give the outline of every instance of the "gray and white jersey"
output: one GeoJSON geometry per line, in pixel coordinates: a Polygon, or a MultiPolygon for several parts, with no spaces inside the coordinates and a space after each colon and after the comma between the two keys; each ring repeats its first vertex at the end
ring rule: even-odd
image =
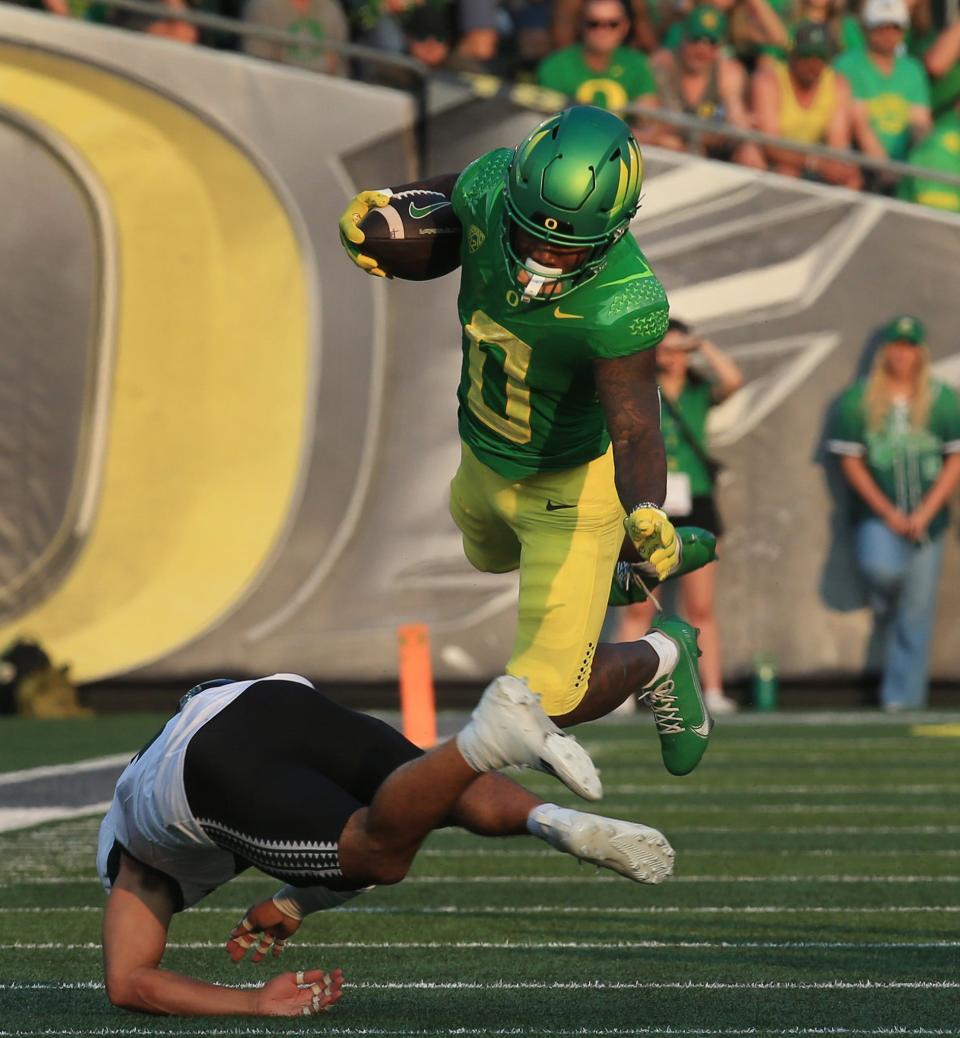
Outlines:
{"type": "Polygon", "coordinates": [[[234,855],[220,848],[208,837],[190,809],[184,787],[184,760],[190,741],[195,734],[257,680],[287,680],[313,687],[309,680],[296,674],[275,674],[269,678],[234,682],[208,689],[190,699],[139,757],[130,763],[119,778],[111,806],[100,827],[97,861],[97,872],[107,893],[111,888],[108,859],[117,842],[135,858],[175,880],[181,890],[185,908],[197,903],[207,894],[231,879],[237,873],[234,855]]]}

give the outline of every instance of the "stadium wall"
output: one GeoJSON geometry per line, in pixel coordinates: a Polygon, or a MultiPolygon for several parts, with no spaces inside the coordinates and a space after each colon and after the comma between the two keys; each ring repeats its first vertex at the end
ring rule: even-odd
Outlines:
{"type": "MultiPolygon", "coordinates": [[[[0,239],[0,312],[5,330],[0,379],[0,642],[31,634],[87,681],[123,675],[133,681],[294,670],[325,680],[377,681],[395,674],[395,627],[414,620],[430,624],[438,676],[468,680],[499,673],[511,639],[516,581],[470,571],[446,509],[446,485],[458,461],[454,397],[459,365],[455,275],[430,284],[382,283],[362,276],[341,257],[334,222],[354,188],[410,179],[412,104],[403,94],[25,11],[0,8],[0,188],[12,202],[9,232],[0,239]]],[[[719,610],[730,672],[745,673],[758,652],[773,652],[786,677],[860,674],[870,631],[852,561],[845,497],[822,453],[823,429],[831,402],[867,361],[876,327],[899,310],[924,317],[939,377],[960,385],[954,294],[960,255],[960,219],[890,202],[650,150],[644,203],[633,230],[670,293],[672,309],[725,347],[744,367],[748,385],[713,415],[713,441],[731,476],[720,492],[726,523],[719,610]]],[[[538,117],[501,104],[463,100],[432,119],[430,173],[458,169],[484,149],[518,140],[538,117]]],[[[960,653],[952,636],[960,610],[960,552],[951,533],[934,656],[935,677],[960,681],[960,653]]]]}

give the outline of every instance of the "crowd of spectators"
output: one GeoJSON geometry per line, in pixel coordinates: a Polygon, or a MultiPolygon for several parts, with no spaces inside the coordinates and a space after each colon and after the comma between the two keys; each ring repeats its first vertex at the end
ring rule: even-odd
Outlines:
{"type": "Polygon", "coordinates": [[[242,49],[255,56],[301,65],[330,74],[389,79],[391,72],[371,63],[353,62],[311,43],[350,41],[415,58],[437,71],[491,73],[506,80],[533,82],[585,103],[627,112],[641,141],[791,175],[891,194],[960,213],[960,189],[932,179],[898,177],[780,147],[741,141],[707,130],[693,132],[656,119],[656,111],[684,113],[718,125],[757,130],[790,141],[857,150],[870,157],[889,158],[960,176],[960,19],[935,18],[931,0],[861,0],[858,9],[845,9],[845,0],[505,0],[153,0],[169,8],[207,11],[299,34],[304,44],[291,46],[197,28],[185,21],[161,20],[116,9],[101,0],[15,0],[57,14],[117,24],[187,42],[242,49]]]}

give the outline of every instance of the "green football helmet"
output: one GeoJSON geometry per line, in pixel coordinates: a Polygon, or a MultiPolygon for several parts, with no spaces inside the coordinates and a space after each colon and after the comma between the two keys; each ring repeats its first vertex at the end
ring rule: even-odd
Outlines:
{"type": "Polygon", "coordinates": [[[503,245],[509,274],[522,290],[525,299],[542,295],[554,300],[566,294],[603,267],[609,248],[625,234],[638,207],[643,176],[643,161],[639,147],[628,125],[613,113],[591,106],[573,106],[544,121],[516,148],[506,175],[503,245]],[[515,243],[519,232],[558,246],[583,250],[585,257],[571,270],[566,270],[560,275],[520,254],[515,243]],[[542,291],[546,282],[552,283],[549,291],[542,291]]]}

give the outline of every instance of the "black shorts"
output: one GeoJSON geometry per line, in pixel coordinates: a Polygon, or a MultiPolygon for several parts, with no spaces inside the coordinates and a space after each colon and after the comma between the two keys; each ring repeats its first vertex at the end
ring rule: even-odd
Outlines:
{"type": "Polygon", "coordinates": [[[385,722],[338,705],[311,686],[288,680],[256,681],[198,731],[190,740],[184,763],[184,788],[192,813],[213,842],[236,857],[239,871],[251,865],[293,886],[323,885],[332,889],[356,889],[358,885],[342,879],[338,841],[348,819],[358,809],[369,804],[385,778],[404,763],[421,755],[422,751],[385,722]]]}
{"type": "Polygon", "coordinates": [[[724,532],[723,524],[713,495],[694,495],[692,499],[692,508],[689,514],[682,516],[669,516],[675,527],[690,526],[696,526],[707,530],[719,538],[724,532]]]}

